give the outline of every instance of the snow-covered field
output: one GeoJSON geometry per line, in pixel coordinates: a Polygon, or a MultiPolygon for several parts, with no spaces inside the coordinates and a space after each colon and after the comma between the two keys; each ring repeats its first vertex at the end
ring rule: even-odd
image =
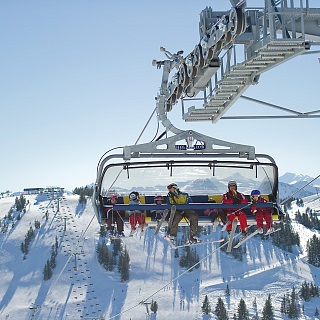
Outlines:
{"type": "MultiPolygon", "coordinates": [[[[14,226],[10,225],[7,232],[0,234],[0,319],[31,319],[33,312],[35,319],[129,319],[134,320],[147,319],[146,307],[142,302],[156,301],[158,305],[157,315],[152,315],[150,319],[202,319],[201,306],[207,294],[213,310],[220,296],[223,300],[231,318],[236,313],[240,298],[244,298],[251,317],[257,313],[252,303],[256,297],[258,315],[260,314],[267,298],[270,293],[275,311],[276,319],[282,319],[280,304],[284,294],[291,292],[293,286],[300,288],[302,281],[313,282],[320,286],[320,270],[308,264],[305,259],[305,252],[295,247],[293,253],[288,253],[257,237],[249,240],[246,246],[246,254],[241,261],[234,260],[233,256],[217,250],[218,243],[195,246],[201,260],[200,267],[188,273],[180,267],[174,251],[162,237],[163,233],[156,237],[152,228],[147,229],[145,236],[136,235],[131,238],[127,237],[123,239],[130,256],[130,280],[122,284],[118,271],[106,272],[97,261],[96,246],[99,239],[99,226],[89,199],[86,206],[79,205],[78,196],[64,195],[57,200],[57,196],[48,195],[34,196],[25,196],[29,203],[26,212],[14,226]],[[57,261],[57,265],[50,280],[44,282],[42,272],[47,261],[51,255],[51,249],[56,237],[59,243],[57,261]],[[35,238],[30,242],[29,252],[24,260],[20,247],[30,226],[35,230],[35,238]],[[40,221],[40,229],[34,229],[35,220],[40,221]],[[225,292],[228,284],[230,291],[230,297],[225,292]],[[48,210],[49,217],[47,221],[45,215],[48,210]]],[[[300,319],[314,319],[315,308],[320,306],[320,299],[316,298],[304,303],[305,315],[301,315],[300,319]]],[[[301,239],[301,248],[305,248],[305,243],[312,236],[313,232],[294,222],[293,227],[299,232],[301,239]]],[[[0,199],[0,219],[5,216],[14,202],[14,197],[0,199]]],[[[304,199],[305,206],[298,210],[303,211],[307,207],[315,209],[319,208],[319,200],[315,195],[304,199]]],[[[220,235],[219,231],[202,237],[204,241],[212,238],[219,239],[220,235]]],[[[294,206],[291,213],[292,217],[299,207],[294,206]]],[[[125,227],[125,233],[129,234],[129,229],[125,227]]],[[[179,255],[184,251],[180,248],[179,255]]]]}

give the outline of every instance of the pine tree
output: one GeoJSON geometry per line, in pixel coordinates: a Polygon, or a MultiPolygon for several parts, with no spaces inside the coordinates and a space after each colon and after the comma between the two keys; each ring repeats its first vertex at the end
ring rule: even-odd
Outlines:
{"type": "Polygon", "coordinates": [[[56,266],[56,255],[54,245],[52,245],[51,251],[50,266],[53,270],[56,266]]]}
{"type": "Polygon", "coordinates": [[[296,294],[294,286],[293,288],[290,297],[287,314],[289,318],[298,318],[300,311],[299,307],[296,302],[296,294]]]}
{"type": "Polygon", "coordinates": [[[230,292],[229,285],[227,284],[225,293],[226,293],[227,296],[230,296],[230,292]]]}
{"type": "Polygon", "coordinates": [[[274,319],[274,315],[273,308],[271,300],[271,295],[269,294],[268,298],[265,303],[265,305],[262,312],[262,320],[272,320],[274,319]]]}
{"type": "Polygon", "coordinates": [[[81,192],[79,196],[79,203],[82,204],[86,204],[87,201],[86,196],[84,192],[81,192]]]}
{"type": "Polygon", "coordinates": [[[49,260],[47,260],[47,262],[44,268],[43,273],[44,279],[45,281],[50,279],[52,276],[52,271],[51,269],[49,260]]]}
{"type": "Polygon", "coordinates": [[[309,263],[317,267],[320,267],[320,241],[315,234],[314,234],[312,238],[308,240],[307,245],[307,249],[308,263],[309,263]]]}
{"type": "Polygon", "coordinates": [[[310,288],[306,281],[305,280],[302,284],[300,291],[300,295],[305,301],[309,301],[311,296],[311,293],[310,288]]]}
{"type": "Polygon", "coordinates": [[[244,300],[241,297],[240,302],[238,306],[238,313],[237,311],[238,319],[241,320],[248,320],[249,318],[249,313],[244,300]]]}
{"type": "Polygon", "coordinates": [[[24,242],[22,242],[20,246],[21,251],[24,255],[25,251],[24,242]]]}
{"type": "Polygon", "coordinates": [[[315,313],[315,317],[318,317],[319,315],[319,311],[317,307],[316,308],[315,313]]]}
{"type": "Polygon", "coordinates": [[[196,268],[196,269],[200,267],[200,264],[198,263],[200,259],[198,254],[197,254],[196,250],[189,247],[186,247],[184,252],[181,256],[179,261],[179,265],[180,267],[190,269],[189,271],[190,273],[193,269],[192,267],[196,268]]]}
{"type": "Polygon", "coordinates": [[[121,276],[121,280],[124,281],[129,280],[129,264],[130,260],[129,255],[127,250],[125,248],[125,250],[121,252],[119,259],[118,266],[118,270],[121,276]]]}
{"type": "Polygon", "coordinates": [[[215,313],[219,320],[228,320],[227,310],[226,309],[223,301],[221,297],[219,297],[215,309],[215,313]]]}
{"type": "Polygon", "coordinates": [[[257,308],[256,296],[255,298],[254,296],[253,307],[256,308],[257,308]]]}
{"type": "Polygon", "coordinates": [[[158,306],[157,302],[152,300],[150,308],[153,313],[157,313],[158,307],[158,306]]]}
{"type": "Polygon", "coordinates": [[[59,246],[58,239],[57,235],[55,238],[55,252],[57,256],[57,251],[59,246]]]}
{"type": "Polygon", "coordinates": [[[202,313],[207,315],[210,314],[211,310],[211,306],[207,295],[206,295],[201,308],[202,309],[202,313]]]}

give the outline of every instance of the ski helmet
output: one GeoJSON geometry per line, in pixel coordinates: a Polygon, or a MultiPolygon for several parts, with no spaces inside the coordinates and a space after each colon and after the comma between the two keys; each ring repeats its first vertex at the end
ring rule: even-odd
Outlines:
{"type": "Polygon", "coordinates": [[[154,197],[154,202],[160,201],[163,202],[164,200],[163,196],[159,195],[154,197]]]}
{"type": "Polygon", "coordinates": [[[131,192],[129,195],[129,199],[135,201],[139,199],[139,193],[135,191],[131,192]]]}
{"type": "Polygon", "coordinates": [[[231,186],[235,186],[237,189],[237,185],[236,181],[232,180],[231,179],[228,183],[228,190],[231,186]]]}
{"type": "Polygon", "coordinates": [[[260,196],[261,194],[259,190],[253,190],[252,189],[251,196],[256,196],[254,195],[260,196]]]}
{"type": "Polygon", "coordinates": [[[177,189],[178,187],[176,183],[170,183],[167,187],[168,189],[172,188],[177,189]]]}

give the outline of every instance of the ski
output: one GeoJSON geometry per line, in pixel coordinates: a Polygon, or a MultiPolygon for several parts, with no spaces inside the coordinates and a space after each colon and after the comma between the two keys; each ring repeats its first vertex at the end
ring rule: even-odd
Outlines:
{"type": "Polygon", "coordinates": [[[171,248],[175,249],[176,247],[174,243],[173,244],[173,240],[172,242],[169,236],[165,236],[164,239],[165,240],[168,242],[171,247],[171,248]]]}
{"type": "Polygon", "coordinates": [[[166,208],[163,212],[161,219],[159,220],[154,234],[157,235],[159,232],[161,227],[167,216],[169,212],[168,208],[167,210],[166,208]]]}
{"type": "Polygon", "coordinates": [[[199,245],[215,243],[219,243],[224,242],[224,239],[219,239],[221,240],[215,240],[203,242],[190,243],[186,243],[183,245],[176,246],[170,241],[172,244],[171,246],[173,250],[174,249],[181,248],[190,246],[199,245]]]}
{"type": "Polygon", "coordinates": [[[145,232],[148,227],[148,224],[145,223],[143,226],[139,226],[140,234],[143,235],[144,235],[145,232]]]}
{"type": "Polygon", "coordinates": [[[244,243],[251,238],[257,234],[261,234],[257,231],[259,230],[256,230],[249,235],[245,237],[236,244],[233,248],[236,248],[234,249],[238,248],[244,243]]]}
{"type": "Polygon", "coordinates": [[[213,223],[213,232],[216,232],[217,227],[219,223],[218,219],[215,219],[213,223]]]}
{"type": "Polygon", "coordinates": [[[231,223],[230,222],[228,219],[227,221],[223,226],[221,230],[222,231],[226,231],[227,226],[231,223]]]}
{"type": "Polygon", "coordinates": [[[176,206],[174,205],[173,204],[171,208],[170,217],[168,223],[168,234],[170,234],[170,230],[175,214],[176,210],[176,206]]]}
{"type": "Polygon", "coordinates": [[[277,228],[279,229],[274,229],[274,231],[268,232],[266,232],[263,236],[265,237],[270,235],[281,230],[281,228],[277,228]]]}
{"type": "Polygon", "coordinates": [[[119,239],[124,238],[124,236],[112,235],[113,236],[109,236],[108,239],[111,240],[115,240],[119,239]]]}
{"type": "Polygon", "coordinates": [[[237,227],[238,221],[237,219],[234,219],[232,223],[232,228],[230,233],[229,236],[228,246],[227,247],[226,252],[231,252],[233,241],[234,235],[237,227]]]}

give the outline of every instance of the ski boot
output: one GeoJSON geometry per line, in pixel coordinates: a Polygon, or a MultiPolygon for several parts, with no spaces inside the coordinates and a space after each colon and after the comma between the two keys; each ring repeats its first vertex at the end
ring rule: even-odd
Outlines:
{"type": "Polygon", "coordinates": [[[263,234],[263,228],[257,228],[257,233],[259,234],[263,234]]]}
{"type": "Polygon", "coordinates": [[[175,244],[175,236],[167,235],[163,237],[165,238],[164,239],[168,241],[173,245],[175,244]]]}
{"type": "Polygon", "coordinates": [[[142,235],[143,235],[148,226],[149,225],[145,223],[145,224],[140,226],[140,231],[142,235]]]}
{"type": "Polygon", "coordinates": [[[248,232],[247,228],[243,230],[241,234],[241,238],[242,240],[247,237],[248,233],[248,232]]]}
{"type": "Polygon", "coordinates": [[[200,243],[203,241],[198,238],[194,236],[191,236],[189,240],[188,240],[186,244],[193,244],[200,243]]]}

